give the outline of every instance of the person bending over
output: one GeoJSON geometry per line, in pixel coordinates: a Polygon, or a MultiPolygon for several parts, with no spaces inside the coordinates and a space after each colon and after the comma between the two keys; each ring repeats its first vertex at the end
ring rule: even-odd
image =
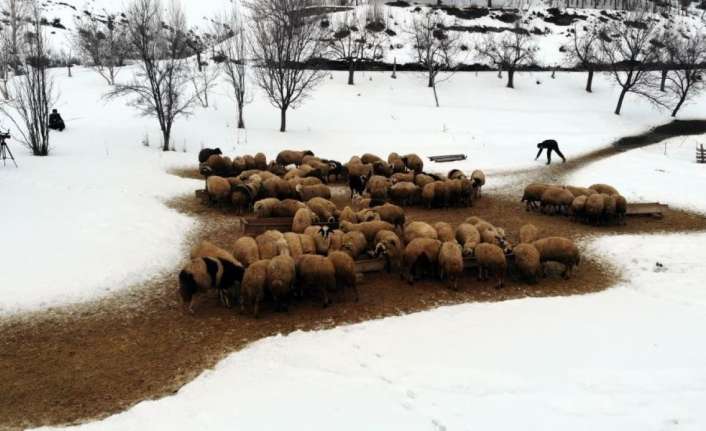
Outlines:
{"type": "Polygon", "coordinates": [[[48,127],[53,130],[63,131],[65,129],[65,125],[64,121],[56,109],[53,109],[51,114],[49,116],[49,123],[48,127]]]}
{"type": "Polygon", "coordinates": [[[551,164],[551,157],[553,150],[562,158],[563,162],[566,162],[566,159],[560,150],[557,141],[550,139],[551,140],[546,140],[536,145],[539,150],[535,159],[536,160],[539,158],[543,150],[547,149],[547,165],[551,164]]]}

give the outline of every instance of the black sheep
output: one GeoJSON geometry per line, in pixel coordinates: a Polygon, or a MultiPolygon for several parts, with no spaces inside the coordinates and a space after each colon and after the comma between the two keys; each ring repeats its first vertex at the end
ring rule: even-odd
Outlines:
{"type": "Polygon", "coordinates": [[[211,155],[222,155],[222,152],[220,148],[210,149],[212,148],[205,148],[200,151],[198,156],[199,162],[200,163],[205,163],[211,155]]]}
{"type": "Polygon", "coordinates": [[[353,175],[349,175],[349,186],[353,195],[358,195],[362,196],[363,193],[366,188],[367,181],[367,177],[364,175],[359,176],[353,175]]]}

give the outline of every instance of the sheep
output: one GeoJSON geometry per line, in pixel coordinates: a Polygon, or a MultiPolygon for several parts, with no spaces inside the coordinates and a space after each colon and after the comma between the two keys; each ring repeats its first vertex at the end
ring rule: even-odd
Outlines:
{"type": "Polygon", "coordinates": [[[287,302],[296,277],[296,267],[294,259],[290,256],[289,251],[288,244],[285,239],[281,239],[277,241],[278,251],[278,255],[272,258],[269,263],[267,269],[267,286],[275,304],[275,309],[280,310],[287,311],[287,302]]]}
{"type": "Polygon", "coordinates": [[[588,188],[576,187],[568,185],[563,187],[571,193],[575,198],[581,196],[589,196],[592,194],[598,193],[594,190],[588,188]]]}
{"type": "Polygon", "coordinates": [[[477,228],[473,225],[468,223],[461,223],[456,229],[455,236],[456,240],[462,247],[462,252],[464,256],[473,256],[475,248],[481,241],[481,235],[477,228]]]}
{"type": "Polygon", "coordinates": [[[284,238],[282,233],[278,231],[274,230],[268,230],[261,234],[256,237],[255,240],[258,246],[259,253],[260,259],[270,259],[278,254],[277,246],[276,242],[279,240],[284,238]]]}
{"type": "Polygon", "coordinates": [[[572,202],[570,209],[570,214],[574,220],[582,219],[585,215],[585,211],[586,203],[588,199],[588,195],[578,195],[572,202]]]}
{"type": "Polygon", "coordinates": [[[387,163],[391,165],[393,172],[397,173],[401,173],[406,171],[406,167],[403,159],[397,153],[393,152],[388,155],[387,163]]]}
{"type": "Polygon", "coordinates": [[[296,166],[300,166],[303,162],[303,158],[308,155],[314,156],[314,153],[310,151],[301,151],[283,150],[277,155],[276,160],[277,164],[281,166],[286,166],[294,164],[296,166]]]}
{"type": "Polygon", "coordinates": [[[241,285],[240,304],[242,313],[244,313],[246,305],[252,306],[254,318],[259,318],[259,308],[260,302],[264,299],[265,289],[267,284],[268,272],[268,268],[270,263],[270,259],[262,259],[251,264],[245,271],[241,285]]]}
{"type": "Polygon", "coordinates": [[[257,218],[265,218],[274,217],[274,210],[280,205],[281,201],[276,198],[267,198],[255,202],[254,207],[254,212],[257,218]]]}
{"type": "Polygon", "coordinates": [[[458,203],[462,206],[472,206],[475,193],[473,186],[472,180],[465,178],[457,180],[460,182],[460,194],[458,203]]]}
{"type": "Polygon", "coordinates": [[[299,259],[304,253],[302,243],[299,234],[292,232],[285,232],[283,236],[288,245],[290,255],[295,261],[299,259]]]}
{"type": "Polygon", "coordinates": [[[233,191],[231,195],[231,201],[238,212],[242,213],[243,212],[250,209],[259,193],[261,185],[261,182],[258,176],[249,179],[249,182],[232,187],[233,191]]]}
{"type": "Polygon", "coordinates": [[[247,236],[242,236],[235,242],[233,255],[238,261],[242,263],[244,267],[249,267],[251,264],[260,259],[259,248],[257,243],[254,238],[247,236]]]}
{"type": "Polygon", "coordinates": [[[307,207],[312,211],[318,216],[320,221],[331,223],[336,222],[336,215],[340,214],[335,204],[329,200],[320,197],[316,197],[311,199],[306,202],[307,207]]]}
{"type": "Polygon", "coordinates": [[[539,230],[532,224],[525,224],[520,228],[519,235],[520,239],[520,243],[531,243],[538,239],[539,230]]]}
{"type": "Polygon", "coordinates": [[[360,256],[366,251],[368,242],[363,233],[359,231],[350,231],[343,234],[341,250],[346,252],[350,254],[353,259],[356,259],[360,256]]]}
{"type": "Polygon", "coordinates": [[[433,226],[437,233],[437,237],[440,241],[444,242],[451,241],[455,241],[455,232],[453,228],[449,223],[443,222],[436,222],[433,226]]]}
{"type": "Polygon", "coordinates": [[[455,179],[462,179],[467,178],[466,176],[461,170],[457,169],[453,169],[448,173],[447,178],[448,178],[452,180],[455,179]]]}
{"type": "Polygon", "coordinates": [[[372,174],[372,165],[363,164],[359,159],[352,158],[350,162],[346,166],[348,173],[349,186],[351,189],[353,195],[361,195],[365,189],[368,178],[370,178],[372,174]]]}
{"type": "Polygon", "coordinates": [[[320,221],[319,220],[318,216],[312,211],[308,208],[301,208],[295,213],[292,224],[292,231],[296,233],[303,233],[306,228],[320,221]]]}
{"type": "Polygon", "coordinates": [[[239,175],[241,173],[246,170],[246,166],[245,161],[242,157],[239,156],[234,158],[231,165],[233,174],[235,175],[239,175]]]}
{"type": "Polygon", "coordinates": [[[616,218],[619,224],[625,224],[625,218],[627,210],[627,203],[626,198],[621,195],[615,195],[616,207],[616,218]]]}
{"type": "Polygon", "coordinates": [[[330,244],[330,241],[328,237],[329,229],[328,227],[314,226],[310,226],[305,229],[304,234],[309,236],[313,238],[316,246],[316,253],[319,254],[326,255],[328,252],[330,244]]]}
{"type": "Polygon", "coordinates": [[[254,170],[256,169],[256,165],[254,157],[251,155],[243,155],[242,157],[245,162],[246,170],[254,170]]]}
{"type": "Polygon", "coordinates": [[[484,185],[486,181],[486,177],[484,173],[480,170],[474,170],[471,175],[472,185],[474,191],[473,196],[475,198],[481,198],[481,190],[484,185]]]}
{"type": "Polygon", "coordinates": [[[337,287],[340,288],[345,296],[345,289],[351,289],[354,294],[354,299],[357,303],[359,299],[356,276],[356,267],[355,262],[349,254],[341,251],[334,251],[328,254],[328,258],[333,265],[335,270],[335,275],[337,287]]]}
{"type": "Polygon", "coordinates": [[[382,161],[377,161],[372,163],[373,174],[388,177],[392,175],[393,171],[392,167],[386,162],[382,161]]]}
{"type": "Polygon", "coordinates": [[[308,207],[304,203],[297,200],[291,199],[286,199],[281,201],[274,207],[272,211],[273,217],[294,217],[298,210],[308,207]]]}
{"type": "Polygon", "coordinates": [[[580,254],[578,249],[574,242],[569,239],[561,237],[549,237],[532,242],[532,245],[538,250],[542,264],[548,261],[558,262],[566,266],[563,275],[564,279],[568,279],[572,271],[580,262],[580,254]]]}
{"type": "Polygon", "coordinates": [[[377,233],[382,230],[394,230],[394,226],[388,222],[376,220],[372,221],[355,224],[347,222],[341,222],[340,227],[344,232],[357,231],[363,233],[368,243],[372,243],[377,233]]]}
{"type": "Polygon", "coordinates": [[[405,214],[404,210],[400,207],[389,203],[385,203],[384,205],[376,206],[370,209],[378,214],[379,214],[381,220],[385,221],[392,224],[396,227],[400,227],[404,226],[405,220],[405,214]]]}
{"type": "Polygon", "coordinates": [[[535,283],[541,272],[540,252],[530,243],[524,243],[524,242],[514,247],[513,252],[515,259],[515,266],[523,278],[530,283],[535,283]]]}
{"type": "Polygon", "coordinates": [[[341,212],[339,217],[339,221],[345,221],[353,223],[357,223],[358,219],[356,214],[352,209],[350,206],[346,206],[341,212]]]}
{"type": "Polygon", "coordinates": [[[552,211],[567,214],[569,207],[575,198],[570,191],[562,188],[552,186],[547,188],[541,196],[541,212],[545,212],[548,208],[552,211]]]}
{"type": "Polygon", "coordinates": [[[455,179],[453,180],[447,180],[444,182],[448,191],[448,202],[449,206],[461,205],[463,200],[462,197],[462,181],[459,179],[455,179]]]}
{"type": "Polygon", "coordinates": [[[588,188],[594,190],[599,193],[602,193],[610,195],[619,195],[620,193],[613,187],[609,185],[605,184],[593,184],[588,188]]]}
{"type": "Polygon", "coordinates": [[[260,152],[254,155],[255,168],[263,171],[267,169],[268,163],[267,165],[267,160],[265,154],[261,152],[260,152]]]}
{"type": "Polygon", "coordinates": [[[509,245],[506,240],[504,236],[504,231],[498,228],[494,228],[481,231],[481,243],[494,244],[501,248],[506,252],[509,252],[509,245]]]}
{"type": "Polygon", "coordinates": [[[298,235],[302,249],[303,255],[312,254],[317,254],[317,249],[315,239],[310,235],[302,233],[298,235]]]}
{"type": "Polygon", "coordinates": [[[213,203],[222,203],[230,199],[231,191],[231,186],[229,181],[225,178],[216,175],[212,175],[207,178],[206,183],[206,190],[209,196],[209,200],[213,203]]]}
{"type": "MultiPolygon", "coordinates": [[[[233,170],[232,166],[232,162],[229,158],[216,154],[212,154],[214,155],[209,156],[204,164],[204,171],[209,175],[217,175],[226,177],[231,175],[233,170]]],[[[202,174],[204,173],[202,170],[202,174]]]]}
{"type": "Polygon", "coordinates": [[[327,199],[331,199],[331,192],[329,187],[323,184],[308,186],[300,185],[296,186],[296,190],[299,195],[301,200],[305,202],[315,197],[321,197],[327,199]]]}
{"type": "Polygon", "coordinates": [[[440,276],[442,280],[446,279],[450,283],[452,283],[452,290],[458,290],[458,278],[462,273],[464,268],[464,264],[461,246],[455,241],[455,240],[442,242],[438,257],[440,276]]]}
{"type": "Polygon", "coordinates": [[[316,177],[320,179],[324,183],[328,182],[330,166],[329,164],[324,162],[319,159],[312,156],[306,156],[310,159],[305,158],[305,164],[313,168],[313,170],[307,175],[316,177]]]}
{"type": "Polygon", "coordinates": [[[209,241],[204,240],[190,250],[190,258],[193,259],[204,257],[210,257],[222,259],[230,262],[236,265],[240,265],[240,262],[235,258],[233,254],[218,246],[209,241]]]}
{"type": "Polygon", "coordinates": [[[198,157],[199,163],[205,163],[211,155],[222,155],[222,152],[220,148],[211,149],[209,148],[205,148],[199,151],[198,157]]]}
{"type": "Polygon", "coordinates": [[[423,170],[424,164],[422,160],[418,155],[414,154],[408,154],[404,156],[403,155],[402,159],[407,169],[416,173],[421,173],[423,170]]]}
{"type": "Polygon", "coordinates": [[[329,238],[329,252],[342,250],[343,244],[344,232],[340,229],[336,229],[329,232],[328,236],[329,238]]]}
{"type": "Polygon", "coordinates": [[[403,233],[404,239],[406,243],[411,243],[414,239],[421,238],[425,238],[438,240],[438,235],[436,230],[432,226],[425,222],[415,221],[408,224],[404,227],[403,233]]]}
{"type": "Polygon", "coordinates": [[[403,254],[403,264],[404,266],[402,276],[407,279],[409,284],[414,284],[414,277],[426,273],[433,275],[435,271],[441,246],[441,242],[436,239],[424,238],[416,238],[407,245],[403,254]]]}
{"type": "Polygon", "coordinates": [[[476,225],[482,222],[486,222],[487,223],[484,219],[478,216],[471,216],[467,218],[466,218],[464,222],[475,226],[476,225]]]}
{"type": "Polygon", "coordinates": [[[392,185],[389,192],[390,199],[394,202],[401,205],[408,206],[415,204],[420,197],[421,189],[412,182],[403,181],[392,185]]]}
{"type": "Polygon", "coordinates": [[[366,153],[361,156],[361,162],[364,164],[372,164],[376,162],[382,161],[383,160],[379,157],[375,155],[368,153],[366,153]]]}
{"type": "Polygon", "coordinates": [[[366,190],[369,194],[371,198],[373,203],[380,204],[384,203],[387,199],[388,191],[391,185],[389,179],[385,177],[377,175],[373,175],[368,181],[366,185],[366,190]]]}
{"type": "Polygon", "coordinates": [[[180,271],[178,278],[178,291],[181,298],[184,311],[193,314],[193,298],[196,293],[211,288],[218,289],[221,302],[229,308],[231,304],[231,297],[227,292],[243,279],[244,267],[229,260],[217,257],[203,256],[194,258],[180,271]]]}
{"type": "Polygon", "coordinates": [[[272,197],[280,199],[285,199],[294,197],[296,194],[292,185],[288,181],[275,176],[264,181],[262,187],[264,196],[268,197],[272,197]]]}
{"type": "Polygon", "coordinates": [[[349,172],[348,183],[349,187],[351,190],[352,196],[358,195],[358,196],[362,195],[365,190],[368,176],[364,175],[351,175],[349,172]]]}
{"type": "Polygon", "coordinates": [[[615,195],[602,194],[604,201],[604,208],[603,217],[606,222],[614,221],[616,214],[616,209],[617,207],[616,202],[615,195]]]}
{"type": "Polygon", "coordinates": [[[402,242],[395,232],[385,230],[376,233],[374,255],[377,256],[384,256],[386,261],[386,269],[389,274],[393,271],[399,272],[401,268],[401,262],[403,250],[402,242]]]}
{"type": "Polygon", "coordinates": [[[496,288],[499,289],[503,287],[505,274],[507,265],[507,260],[505,254],[501,248],[494,244],[481,243],[476,246],[475,251],[475,256],[477,260],[478,270],[478,280],[487,280],[491,273],[493,274],[497,281],[496,288]]]}
{"type": "Polygon", "coordinates": [[[310,288],[314,288],[318,289],[322,297],[322,304],[324,308],[329,305],[328,290],[333,290],[336,286],[336,271],[332,261],[326,257],[317,255],[305,255],[300,258],[297,264],[298,284],[300,292],[310,288]]]}
{"type": "Polygon", "coordinates": [[[532,183],[525,187],[525,188],[521,202],[526,203],[526,210],[534,209],[538,208],[541,201],[542,196],[546,189],[550,187],[549,185],[540,183],[532,183]]]}
{"type": "Polygon", "coordinates": [[[433,181],[435,182],[426,184],[422,189],[422,201],[424,205],[431,209],[432,207],[441,208],[445,208],[449,206],[450,193],[449,189],[444,181],[433,181]]]}
{"type": "Polygon", "coordinates": [[[408,182],[413,183],[415,178],[415,174],[412,172],[407,173],[397,172],[399,173],[394,173],[390,178],[390,179],[393,185],[394,184],[402,182],[408,182]]]}
{"type": "Polygon", "coordinates": [[[414,180],[415,185],[416,185],[421,188],[424,188],[427,184],[432,183],[436,180],[435,179],[429,175],[421,173],[415,175],[414,180]]]}
{"type": "Polygon", "coordinates": [[[588,197],[585,203],[584,210],[585,215],[588,221],[595,223],[599,222],[603,214],[604,206],[604,200],[602,195],[598,194],[595,194],[588,197]]]}
{"type": "Polygon", "coordinates": [[[356,214],[357,223],[367,222],[372,221],[381,220],[380,214],[370,208],[364,208],[359,211],[356,214]]]}

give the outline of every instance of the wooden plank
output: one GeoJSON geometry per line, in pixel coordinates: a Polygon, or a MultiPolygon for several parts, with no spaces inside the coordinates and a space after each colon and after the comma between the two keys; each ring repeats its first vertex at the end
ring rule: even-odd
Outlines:
{"type": "Polygon", "coordinates": [[[633,203],[628,205],[626,213],[627,216],[650,216],[660,218],[664,217],[664,213],[669,206],[663,204],[657,203],[633,203]]]}
{"type": "Polygon", "coordinates": [[[277,230],[281,232],[287,232],[291,231],[293,218],[289,217],[260,218],[254,217],[245,217],[244,219],[245,233],[249,235],[257,235],[269,230],[277,230]]]}
{"type": "Polygon", "coordinates": [[[378,258],[360,259],[355,261],[356,269],[356,273],[362,273],[381,272],[385,270],[385,266],[386,262],[384,257],[380,257],[378,258]]]}
{"type": "Polygon", "coordinates": [[[430,156],[428,157],[431,161],[439,163],[442,163],[462,160],[466,160],[467,158],[468,157],[464,154],[451,154],[453,155],[448,155],[430,156]]]}

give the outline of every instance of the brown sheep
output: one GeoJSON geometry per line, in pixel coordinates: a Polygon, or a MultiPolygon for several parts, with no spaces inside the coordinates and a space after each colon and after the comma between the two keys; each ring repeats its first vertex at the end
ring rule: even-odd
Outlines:
{"type": "Polygon", "coordinates": [[[267,198],[255,202],[254,206],[254,210],[256,217],[261,218],[265,218],[274,217],[274,213],[276,208],[280,205],[281,201],[276,198],[267,198]]]}
{"type": "Polygon", "coordinates": [[[310,226],[305,229],[304,234],[312,237],[316,245],[316,250],[317,254],[327,255],[330,245],[330,241],[328,237],[329,230],[328,227],[314,226],[310,226]]]}
{"type": "Polygon", "coordinates": [[[584,210],[585,215],[588,221],[595,223],[599,223],[603,214],[604,206],[604,200],[602,195],[598,194],[595,194],[588,197],[585,203],[584,210]]]}
{"type": "Polygon", "coordinates": [[[432,226],[425,222],[415,221],[405,225],[403,233],[405,243],[409,243],[418,238],[426,238],[438,240],[438,235],[436,230],[432,226]]]}
{"type": "Polygon", "coordinates": [[[370,208],[364,208],[356,213],[357,222],[359,223],[372,221],[381,220],[380,214],[374,211],[370,208]]]}
{"type": "Polygon", "coordinates": [[[604,210],[603,217],[606,222],[615,221],[617,204],[616,203],[615,195],[602,194],[604,201],[604,210]]]}
{"type": "Polygon", "coordinates": [[[514,248],[513,252],[515,259],[515,266],[523,278],[530,283],[535,283],[541,272],[540,252],[530,243],[521,243],[514,248]]]}
{"type": "Polygon", "coordinates": [[[377,175],[373,175],[368,181],[366,185],[366,190],[369,194],[371,199],[374,204],[383,204],[387,199],[388,191],[391,186],[389,179],[385,177],[377,175]]]}
{"type": "Polygon", "coordinates": [[[376,220],[377,221],[372,221],[355,224],[344,222],[340,223],[340,228],[345,232],[349,232],[354,230],[359,231],[363,233],[367,241],[371,244],[374,240],[375,236],[379,231],[384,230],[394,230],[394,226],[387,222],[376,220]]]}
{"type": "Polygon", "coordinates": [[[414,154],[408,154],[404,156],[403,155],[402,159],[407,169],[416,173],[421,173],[423,170],[424,164],[422,160],[418,155],[414,154]]]}
{"type": "Polygon", "coordinates": [[[564,187],[564,188],[570,192],[571,192],[574,197],[585,196],[589,196],[593,194],[598,193],[594,190],[588,188],[576,187],[568,185],[564,187]]]}
{"type": "Polygon", "coordinates": [[[586,203],[588,199],[588,195],[578,195],[572,202],[570,209],[570,214],[574,220],[582,219],[585,215],[585,211],[586,203]]]}
{"type": "Polygon", "coordinates": [[[467,178],[466,176],[461,170],[457,169],[453,169],[448,173],[447,178],[451,180],[458,179],[462,179],[467,178]]]}
{"type": "Polygon", "coordinates": [[[373,174],[382,176],[389,177],[392,175],[393,171],[392,167],[387,163],[383,161],[375,161],[377,162],[373,162],[373,174]]]}
{"type": "Polygon", "coordinates": [[[266,170],[268,165],[266,157],[264,153],[258,152],[254,157],[255,168],[264,171],[266,170]]]}
{"type": "Polygon", "coordinates": [[[376,162],[382,161],[382,159],[378,156],[368,153],[366,153],[361,156],[361,162],[364,164],[372,164],[376,162]]]}
{"type": "Polygon", "coordinates": [[[223,203],[230,200],[231,192],[231,186],[229,181],[225,178],[215,175],[207,177],[206,184],[206,190],[208,194],[210,202],[215,203],[223,203]]]}
{"type": "Polygon", "coordinates": [[[207,168],[209,175],[215,175],[222,176],[226,177],[232,175],[232,161],[226,157],[220,156],[222,155],[213,154],[206,160],[205,165],[207,168]]]}
{"type": "Polygon", "coordinates": [[[524,224],[520,229],[519,235],[520,239],[520,243],[531,243],[538,239],[539,232],[537,228],[532,224],[524,224]]]}
{"type": "Polygon", "coordinates": [[[287,242],[290,256],[296,261],[304,254],[301,240],[299,234],[292,232],[287,232],[283,234],[284,238],[287,242]]]}
{"type": "Polygon", "coordinates": [[[329,253],[328,257],[335,269],[335,275],[337,287],[343,291],[345,297],[345,289],[351,289],[354,294],[354,301],[358,303],[359,297],[357,285],[355,260],[348,254],[341,251],[336,251],[329,253]]]}
{"type": "Polygon", "coordinates": [[[331,199],[331,192],[329,187],[325,185],[321,184],[309,186],[305,186],[300,184],[296,188],[297,193],[299,194],[300,198],[304,203],[316,197],[320,197],[326,199],[331,199]]]}
{"type": "Polygon", "coordinates": [[[463,272],[464,264],[461,246],[454,240],[443,242],[440,249],[438,258],[439,262],[440,277],[442,280],[446,279],[450,283],[452,283],[452,290],[458,290],[458,278],[463,272]]]}
{"type": "Polygon", "coordinates": [[[443,222],[436,222],[433,226],[437,233],[437,237],[440,241],[444,242],[451,241],[455,241],[455,232],[453,228],[449,223],[443,222]]]}
{"type": "Polygon", "coordinates": [[[303,255],[297,263],[298,285],[301,293],[308,289],[317,289],[322,297],[322,304],[325,309],[330,303],[328,296],[328,290],[334,290],[336,286],[336,275],[335,268],[331,260],[326,257],[318,255],[303,255]]]}
{"type": "Polygon", "coordinates": [[[277,164],[281,166],[285,166],[293,164],[297,166],[301,165],[303,162],[303,158],[308,155],[315,155],[310,151],[300,151],[284,150],[279,153],[276,159],[277,164]]]}
{"type": "Polygon", "coordinates": [[[406,171],[406,167],[404,161],[400,155],[394,152],[389,154],[387,161],[393,168],[393,172],[397,173],[401,173],[406,171]]]}
{"type": "Polygon", "coordinates": [[[298,235],[299,237],[303,255],[312,254],[317,254],[317,250],[316,243],[314,239],[311,235],[306,234],[302,233],[298,235]]]}
{"type": "Polygon", "coordinates": [[[391,181],[394,185],[395,184],[402,182],[407,182],[414,183],[415,175],[413,172],[405,173],[399,172],[394,174],[391,177],[391,181]]]}
{"type": "Polygon", "coordinates": [[[521,202],[526,203],[526,210],[535,209],[539,208],[539,204],[541,203],[541,199],[543,194],[550,186],[546,184],[538,183],[532,183],[525,187],[525,188],[521,202]]]}
{"type": "Polygon", "coordinates": [[[434,275],[438,262],[439,253],[441,246],[441,242],[435,239],[425,238],[416,238],[407,245],[403,254],[403,264],[404,266],[402,276],[411,284],[413,284],[415,276],[420,276],[426,274],[434,275]]]}
{"type": "Polygon", "coordinates": [[[254,157],[251,155],[244,155],[242,156],[245,162],[246,170],[252,170],[256,169],[256,165],[254,157]]]}
{"type": "Polygon", "coordinates": [[[336,221],[337,216],[340,215],[340,211],[339,211],[334,203],[327,199],[316,197],[307,201],[306,204],[319,218],[322,221],[331,223],[336,221]]]}
{"type": "Polygon", "coordinates": [[[344,232],[339,229],[335,229],[329,233],[329,237],[330,243],[329,248],[329,252],[342,250],[343,244],[344,232]]]}
{"type": "Polygon", "coordinates": [[[627,203],[626,198],[621,195],[615,195],[616,205],[616,217],[619,224],[625,224],[625,218],[627,210],[627,203]]]}
{"type": "Polygon", "coordinates": [[[352,209],[350,206],[346,206],[341,212],[340,216],[339,217],[339,221],[346,221],[352,223],[357,223],[358,219],[356,214],[352,209]]]}
{"type": "Polygon", "coordinates": [[[463,223],[456,227],[455,237],[458,243],[460,243],[462,247],[462,252],[464,256],[473,256],[475,248],[481,241],[481,235],[477,228],[473,225],[468,223],[463,223]]]}
{"type": "Polygon", "coordinates": [[[422,188],[428,184],[434,182],[435,180],[432,176],[425,174],[421,173],[415,175],[414,182],[418,187],[422,188]]]}
{"type": "Polygon", "coordinates": [[[281,178],[277,177],[273,177],[264,181],[262,187],[264,195],[268,197],[272,197],[280,199],[287,199],[295,196],[294,189],[289,182],[281,178]]]}
{"type": "Polygon", "coordinates": [[[242,236],[235,242],[233,255],[238,261],[242,263],[244,267],[248,267],[257,260],[260,260],[259,249],[258,245],[254,238],[247,236],[242,236]]]}
{"type": "Polygon", "coordinates": [[[362,232],[358,231],[352,231],[343,233],[342,246],[341,250],[350,254],[353,259],[356,259],[360,256],[366,251],[367,247],[367,240],[362,232]]]}
{"type": "Polygon", "coordinates": [[[553,213],[568,214],[568,209],[575,198],[570,191],[562,188],[552,186],[547,188],[541,196],[541,212],[551,211],[553,213]]]}
{"type": "Polygon", "coordinates": [[[278,241],[279,255],[272,258],[269,263],[267,269],[267,286],[270,293],[275,304],[275,309],[279,311],[286,311],[288,307],[287,302],[296,277],[296,268],[294,259],[290,256],[287,241],[283,239],[278,241]]]}
{"type": "Polygon", "coordinates": [[[384,256],[386,261],[386,269],[388,273],[395,272],[399,272],[401,268],[403,249],[402,242],[395,232],[384,230],[377,233],[375,239],[375,243],[374,256],[384,256]]]}
{"type": "Polygon", "coordinates": [[[294,217],[299,210],[307,207],[305,204],[297,200],[291,199],[286,199],[281,201],[272,211],[273,217],[294,217]]]}
{"type": "Polygon", "coordinates": [[[240,262],[235,258],[233,254],[229,252],[224,249],[217,246],[211,242],[205,240],[200,243],[194,247],[190,250],[190,255],[191,259],[199,258],[204,257],[210,257],[222,259],[235,264],[240,264],[240,262]]]}
{"type": "Polygon", "coordinates": [[[265,287],[267,283],[268,268],[270,261],[265,259],[252,263],[245,271],[241,285],[240,300],[241,312],[245,312],[246,305],[252,306],[253,310],[253,314],[255,318],[259,318],[259,308],[260,302],[264,299],[265,287]]]}
{"type": "Polygon", "coordinates": [[[561,237],[548,237],[531,243],[538,251],[540,255],[540,259],[542,263],[549,261],[556,262],[563,264],[566,268],[563,274],[564,279],[568,279],[572,271],[580,262],[580,254],[578,249],[574,242],[569,239],[561,237]]]}
{"type": "Polygon", "coordinates": [[[314,212],[307,208],[302,208],[297,211],[293,219],[292,226],[292,231],[296,233],[304,233],[305,229],[310,226],[318,222],[319,222],[319,218],[314,212]]]}
{"type": "Polygon", "coordinates": [[[399,182],[391,186],[389,193],[391,201],[401,205],[408,206],[412,205],[418,202],[421,192],[420,188],[411,182],[399,182]]]}
{"type": "Polygon", "coordinates": [[[472,186],[474,191],[473,196],[475,198],[481,198],[481,190],[484,185],[486,181],[486,177],[484,173],[480,170],[476,170],[471,173],[472,186]]]}
{"type": "Polygon", "coordinates": [[[245,161],[242,157],[238,156],[233,159],[232,164],[232,172],[234,175],[238,175],[244,171],[246,170],[246,166],[245,161]]]}
{"type": "Polygon", "coordinates": [[[388,222],[396,227],[400,227],[404,226],[405,220],[405,214],[404,210],[400,207],[396,205],[388,203],[384,203],[386,204],[371,208],[371,210],[379,214],[381,220],[388,222]]]}
{"type": "Polygon", "coordinates": [[[450,201],[450,193],[451,191],[448,184],[444,181],[434,181],[433,183],[429,183],[422,188],[422,203],[428,208],[448,208],[450,201]]]}
{"type": "Polygon", "coordinates": [[[605,184],[595,184],[588,187],[593,190],[594,190],[599,193],[611,195],[619,195],[620,193],[613,187],[609,185],[605,184]]]}
{"type": "Polygon", "coordinates": [[[492,273],[497,280],[496,289],[503,288],[505,274],[507,266],[507,260],[505,254],[501,248],[494,244],[481,243],[476,246],[475,251],[475,255],[477,260],[478,270],[478,280],[487,280],[492,273]]]}
{"type": "Polygon", "coordinates": [[[254,238],[258,246],[260,259],[270,259],[277,255],[278,255],[278,247],[276,243],[279,240],[284,238],[282,233],[278,231],[274,230],[269,230],[254,238]]]}

